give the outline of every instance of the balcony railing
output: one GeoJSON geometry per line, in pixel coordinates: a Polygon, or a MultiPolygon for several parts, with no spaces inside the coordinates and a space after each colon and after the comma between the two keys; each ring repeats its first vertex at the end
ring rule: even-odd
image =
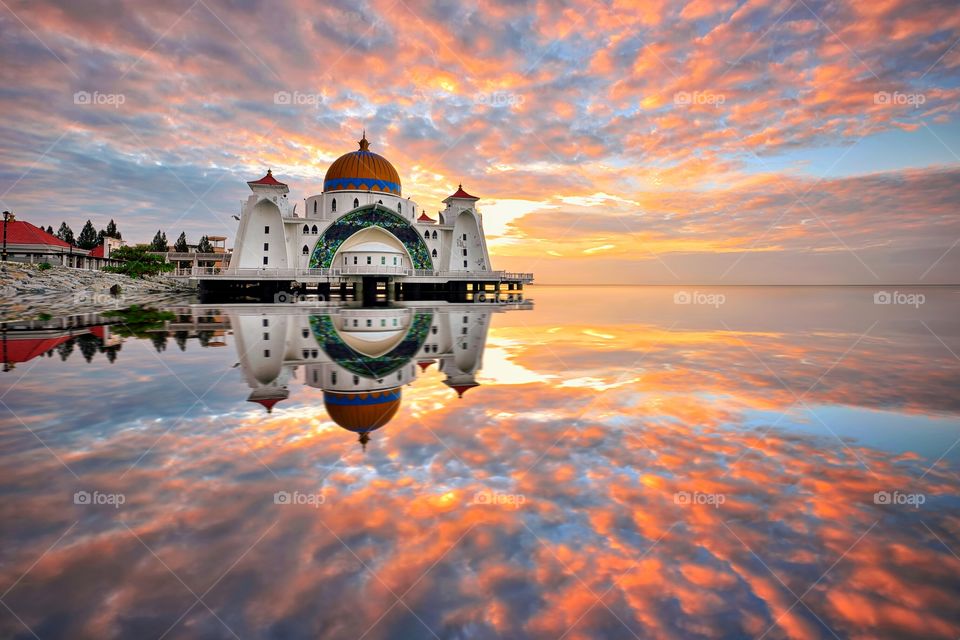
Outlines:
{"type": "Polygon", "coordinates": [[[430,277],[457,280],[503,280],[529,282],[533,281],[533,274],[498,271],[471,272],[459,271],[417,270],[401,267],[370,265],[358,265],[345,267],[302,269],[252,268],[223,269],[216,267],[194,267],[190,269],[178,269],[174,275],[190,275],[200,277],[216,277],[285,278],[312,277],[335,277],[355,275],[379,275],[413,277],[430,277]]]}

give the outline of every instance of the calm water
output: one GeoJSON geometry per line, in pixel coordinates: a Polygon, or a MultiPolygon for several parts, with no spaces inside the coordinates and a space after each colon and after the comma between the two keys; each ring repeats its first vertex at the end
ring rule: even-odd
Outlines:
{"type": "Polygon", "coordinates": [[[165,330],[117,327],[7,334],[4,355],[15,367],[0,376],[0,601],[0,638],[57,638],[955,638],[960,637],[960,443],[960,290],[900,291],[892,304],[875,304],[873,288],[760,288],[694,289],[541,287],[528,290],[532,308],[449,305],[366,310],[239,306],[179,308],[165,330]]]}

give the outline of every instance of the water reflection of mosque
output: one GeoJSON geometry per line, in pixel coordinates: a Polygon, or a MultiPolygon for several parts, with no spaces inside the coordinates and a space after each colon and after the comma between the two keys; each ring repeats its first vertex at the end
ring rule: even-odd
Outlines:
{"type": "Polygon", "coordinates": [[[365,448],[371,433],[387,424],[400,409],[403,386],[414,381],[419,373],[436,364],[445,377],[443,382],[460,397],[477,383],[474,377],[480,368],[491,316],[505,307],[463,305],[382,307],[378,308],[345,307],[333,309],[280,311],[278,306],[247,306],[221,310],[229,317],[244,378],[252,390],[247,400],[261,404],[269,412],[290,395],[290,385],[299,383],[322,390],[326,410],[331,419],[341,427],[358,434],[359,441],[365,448]]]}

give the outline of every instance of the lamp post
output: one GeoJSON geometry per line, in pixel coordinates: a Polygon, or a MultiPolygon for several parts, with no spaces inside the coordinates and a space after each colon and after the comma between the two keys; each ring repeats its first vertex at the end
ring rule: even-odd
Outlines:
{"type": "Polygon", "coordinates": [[[2,271],[6,273],[7,269],[8,254],[7,249],[7,224],[9,220],[14,215],[9,211],[4,210],[3,213],[3,235],[2,258],[2,271]]]}

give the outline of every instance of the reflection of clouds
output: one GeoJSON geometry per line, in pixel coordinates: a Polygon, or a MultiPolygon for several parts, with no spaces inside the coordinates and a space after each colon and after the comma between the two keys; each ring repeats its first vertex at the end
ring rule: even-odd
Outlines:
{"type": "MultiPolygon", "coordinates": [[[[739,343],[743,342],[800,394],[854,342],[857,330],[836,326],[809,332],[670,326],[670,322],[591,323],[591,301],[585,300],[559,331],[539,330],[538,318],[551,328],[550,308],[520,317],[498,314],[489,342],[506,363],[483,356],[490,383],[458,402],[432,368],[404,391],[405,406],[366,455],[326,418],[319,389],[301,388],[281,410],[269,415],[244,407],[245,385],[236,374],[216,387],[208,398],[220,419],[201,411],[172,426],[165,394],[143,397],[141,386],[103,375],[113,401],[140,399],[138,416],[123,410],[87,438],[86,411],[64,415],[65,402],[84,406],[98,386],[83,377],[91,366],[73,360],[56,371],[56,402],[32,374],[12,408],[33,424],[57,417],[58,427],[40,433],[82,478],[77,481],[37,444],[18,439],[0,451],[4,469],[2,584],[11,585],[75,520],[80,522],[4,599],[40,637],[158,637],[195,601],[191,593],[124,528],[129,526],[198,595],[233,565],[203,600],[241,637],[358,637],[404,596],[369,632],[369,638],[432,637],[417,617],[441,637],[630,637],[625,625],[640,637],[758,637],[789,638],[830,637],[825,624],[840,637],[956,637],[960,563],[933,535],[957,549],[956,469],[942,462],[922,477],[931,461],[911,454],[896,455],[779,429],[743,425],[750,410],[784,411],[794,399],[739,343]],[[126,494],[122,509],[75,506],[69,498],[80,487],[126,494]],[[873,494],[879,489],[923,492],[928,500],[921,510],[874,505],[873,494]],[[323,493],[320,507],[273,504],[277,490],[323,493]],[[520,508],[472,503],[479,491],[525,496],[520,508]],[[725,496],[723,505],[677,503],[679,491],[725,496]],[[170,426],[151,454],[121,479],[134,460],[170,426]]],[[[904,413],[956,413],[948,389],[956,374],[943,347],[896,324],[857,345],[810,394],[811,403],[893,407],[904,413]]],[[[164,353],[164,361],[198,381],[234,362],[227,350],[164,353]]],[[[197,606],[167,637],[233,637],[203,606],[197,606]]],[[[151,371],[147,384],[162,378],[145,355],[127,359],[127,372],[151,371]]],[[[27,634],[14,618],[0,616],[0,635],[27,634]]]]}

